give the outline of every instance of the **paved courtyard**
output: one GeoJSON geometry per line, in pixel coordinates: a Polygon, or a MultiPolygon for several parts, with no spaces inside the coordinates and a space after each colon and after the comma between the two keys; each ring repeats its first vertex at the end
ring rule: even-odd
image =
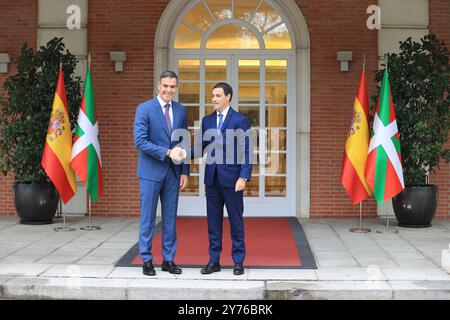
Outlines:
{"type": "Polygon", "coordinates": [[[86,217],[68,216],[67,225],[77,229],[72,232],[55,232],[54,227],[61,226],[62,219],[58,217],[52,225],[33,226],[18,224],[18,217],[0,217],[0,298],[40,299],[450,299],[450,275],[441,268],[441,250],[450,247],[450,220],[434,219],[432,227],[423,229],[398,228],[393,222],[392,227],[400,231],[396,234],[381,234],[374,231],[387,229],[379,219],[363,219],[363,227],[371,228],[373,232],[362,234],[349,232],[350,228],[358,226],[358,219],[300,219],[318,266],[317,270],[271,269],[247,269],[243,276],[233,276],[231,268],[211,275],[201,275],[198,268],[184,268],[182,275],[172,275],[157,269],[157,277],[142,276],[141,268],[134,267],[126,268],[113,266],[138,240],[138,218],[93,218],[92,223],[102,227],[97,231],[85,231],[78,229],[89,222],[86,217]]]}

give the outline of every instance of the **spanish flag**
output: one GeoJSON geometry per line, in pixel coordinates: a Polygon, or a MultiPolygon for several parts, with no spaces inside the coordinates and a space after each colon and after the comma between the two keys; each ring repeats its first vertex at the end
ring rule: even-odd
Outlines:
{"type": "Polygon", "coordinates": [[[365,169],[370,138],[368,121],[369,113],[367,88],[366,86],[364,69],[361,74],[360,82],[357,91],[353,109],[353,118],[347,136],[342,164],[341,181],[346,191],[351,199],[353,205],[358,203],[371,195],[372,191],[367,182],[365,176],[365,169]]]}
{"type": "Polygon", "coordinates": [[[58,81],[53,104],[41,163],[45,171],[50,178],[57,189],[65,205],[75,195],[76,191],[76,180],[74,172],[70,165],[72,145],[72,137],[67,99],[65,89],[64,79],[61,65],[60,67],[58,81]]]}

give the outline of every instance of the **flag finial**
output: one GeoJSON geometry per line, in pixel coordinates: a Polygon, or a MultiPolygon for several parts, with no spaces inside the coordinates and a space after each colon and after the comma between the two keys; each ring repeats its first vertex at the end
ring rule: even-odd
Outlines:
{"type": "Polygon", "coordinates": [[[366,59],[366,55],[364,52],[363,59],[363,70],[365,73],[366,59]]]}
{"type": "Polygon", "coordinates": [[[92,61],[90,52],[89,51],[88,58],[88,69],[90,69],[91,61],[92,61]]]}

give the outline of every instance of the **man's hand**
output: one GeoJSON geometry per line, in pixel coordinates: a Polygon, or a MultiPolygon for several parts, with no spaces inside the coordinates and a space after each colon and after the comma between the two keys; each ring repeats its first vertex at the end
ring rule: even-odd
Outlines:
{"type": "Polygon", "coordinates": [[[172,160],[174,163],[179,164],[182,160],[186,158],[187,154],[185,150],[179,147],[175,147],[175,148],[171,150],[169,156],[172,160]]]}
{"type": "Polygon", "coordinates": [[[180,178],[180,191],[183,191],[188,185],[188,176],[186,175],[181,175],[180,178]]]}
{"type": "Polygon", "coordinates": [[[246,181],[242,178],[241,179],[240,177],[236,183],[235,188],[235,192],[241,191],[245,189],[246,185],[246,181]]]}

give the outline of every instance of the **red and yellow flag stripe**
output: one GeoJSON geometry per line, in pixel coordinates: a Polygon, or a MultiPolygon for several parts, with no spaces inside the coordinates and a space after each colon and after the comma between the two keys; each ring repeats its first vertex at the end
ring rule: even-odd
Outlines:
{"type": "Polygon", "coordinates": [[[364,70],[362,72],[354,104],[352,122],[348,132],[342,164],[341,177],[341,181],[353,204],[360,202],[371,195],[372,191],[364,175],[370,138],[368,121],[369,111],[368,97],[364,70]]]}
{"type": "Polygon", "coordinates": [[[67,99],[65,89],[64,79],[61,66],[60,66],[58,81],[50,119],[41,163],[45,171],[57,189],[65,205],[75,194],[77,189],[76,184],[76,180],[74,172],[70,165],[72,146],[72,137],[67,99]]]}

